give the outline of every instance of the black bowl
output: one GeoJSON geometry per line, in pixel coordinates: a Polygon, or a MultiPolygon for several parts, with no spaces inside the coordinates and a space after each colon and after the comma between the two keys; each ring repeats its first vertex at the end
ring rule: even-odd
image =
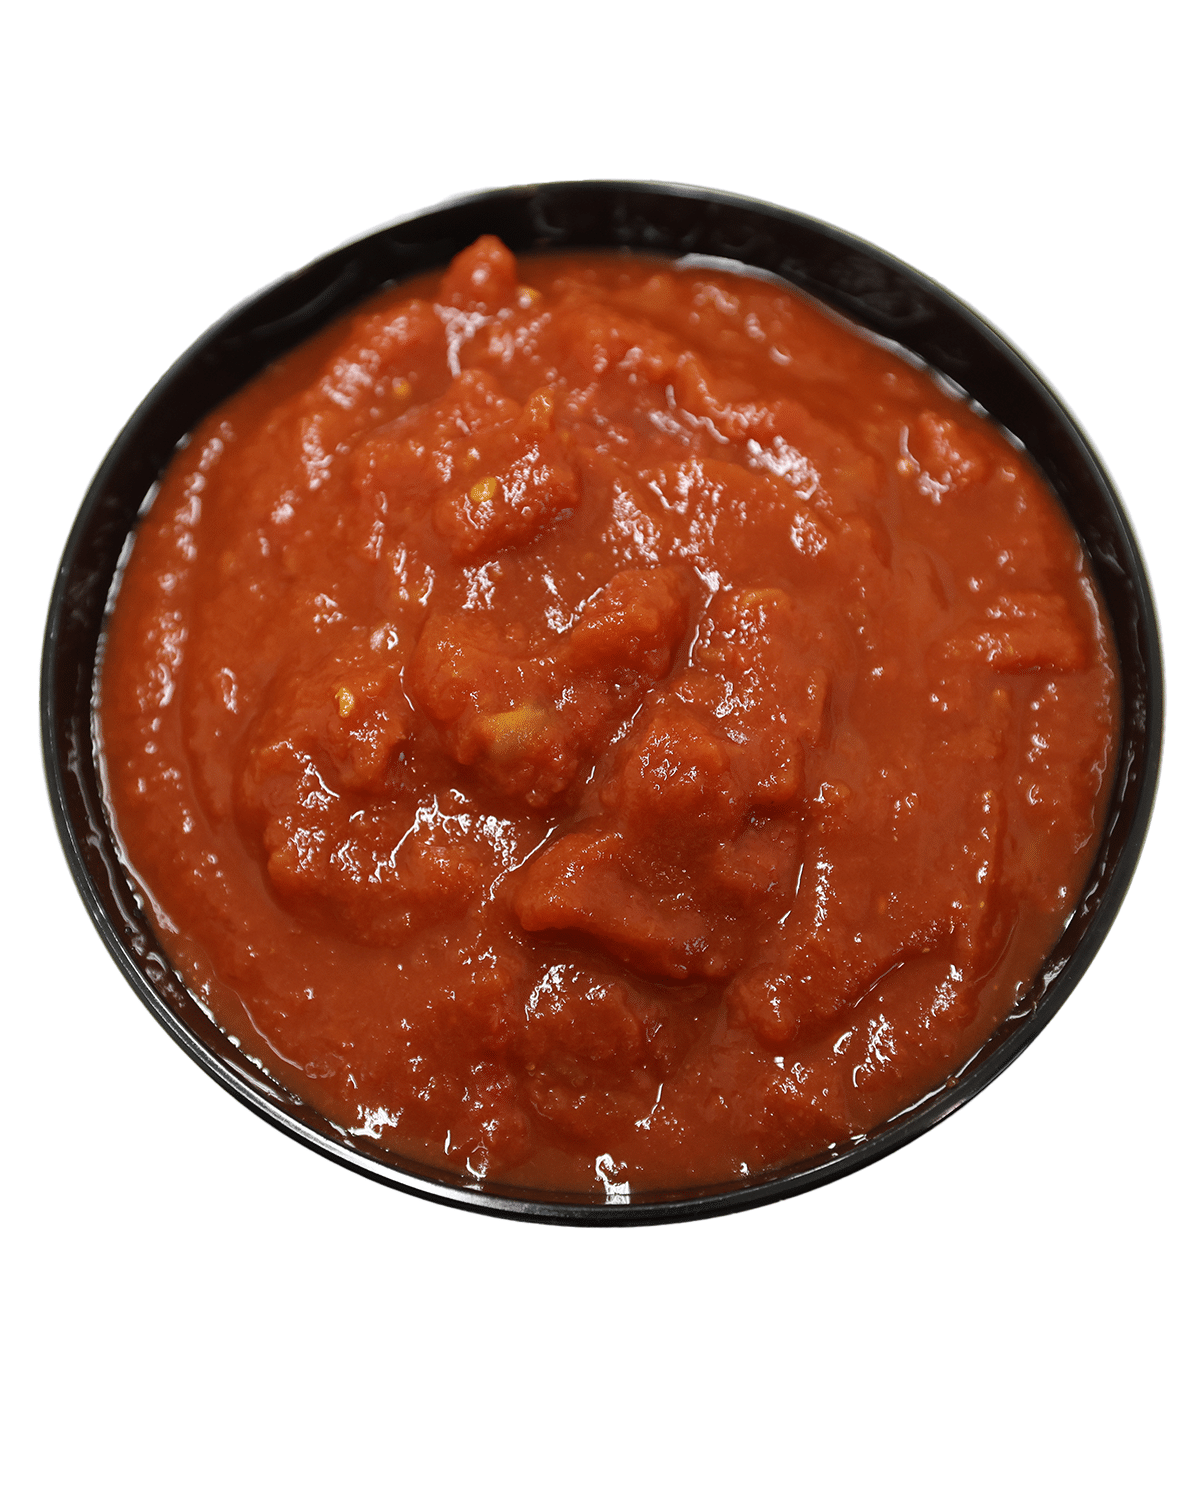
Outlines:
{"type": "Polygon", "coordinates": [[[257,1113],[304,1144],[383,1183],[460,1207],[521,1218],[587,1224],[636,1224],[697,1218],[770,1202],[846,1175],[915,1139],[978,1093],[1032,1041],[1068,997],[1105,937],[1127,890],[1148,826],[1160,758],[1163,683],[1158,629],[1144,564],[1113,486],[1079,426],[1044,380],[998,332],[937,284],[875,247],[803,215],[725,193],[670,185],[598,181],[509,188],[453,201],[351,243],[264,290],[208,330],[161,379],[129,421],[103,462],[84,500],[64,552],[50,608],[43,655],[42,726],[46,772],[60,836],[85,904],[113,957],[151,1013],[204,1069],[257,1113]],[[1068,512],[1083,541],[1112,620],[1120,662],[1123,698],[1120,746],[1111,805],[1090,879],[1064,931],[1017,1008],[951,1084],[858,1141],[740,1186],[648,1194],[628,1204],[599,1203],[581,1196],[480,1186],[354,1141],[255,1069],[198,1005],[165,957],[125,872],[106,815],[97,772],[92,720],[95,661],[114,575],[138,513],[181,441],[206,414],[270,363],[385,284],[440,266],[485,231],[497,234],[515,251],[572,247],[630,249],[729,258],[774,274],[906,349],[951,379],[1024,444],[1068,512]]]}

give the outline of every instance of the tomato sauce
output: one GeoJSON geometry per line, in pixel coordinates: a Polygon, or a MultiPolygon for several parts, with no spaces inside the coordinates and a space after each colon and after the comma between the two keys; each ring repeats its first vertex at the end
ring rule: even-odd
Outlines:
{"type": "Polygon", "coordinates": [[[347,1134],[490,1183],[574,1189],[617,1200],[641,1190],[735,1181],[845,1144],[947,1083],[1011,1010],[1079,898],[1107,802],[1119,693],[1111,635],[1078,538],[1034,468],[1006,437],[926,372],[787,288],[758,278],[617,254],[514,256],[485,236],[437,276],[392,289],[274,367],[206,420],[176,457],[138,531],[107,631],[97,708],[111,816],[166,949],[195,993],[248,1055],[347,1134]]]}

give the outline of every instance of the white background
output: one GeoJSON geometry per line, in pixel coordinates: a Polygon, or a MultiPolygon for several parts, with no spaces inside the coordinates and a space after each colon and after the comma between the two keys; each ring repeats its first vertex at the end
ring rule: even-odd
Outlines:
{"type": "Polygon", "coordinates": [[[5,25],[3,353],[4,624],[4,1229],[7,1379],[0,1477],[14,1496],[690,1496],[1178,1496],[1194,1482],[1196,1035],[1197,337],[1195,39],[1183,5],[939,4],[472,6],[205,4],[28,5],[5,25]],[[815,1194],[727,1220],[622,1232],[564,1230],[487,1220],[393,1194],[299,1148],[224,1094],[154,1025],[105,955],[70,881],[47,810],[35,720],[40,633],[58,556],[90,475],[143,393],[209,322],[264,283],[378,224],[464,190],[587,175],[672,179],[742,191],[812,213],[887,247],[980,308],[1047,374],[1090,433],[1124,496],[1149,563],[1164,626],[1170,698],[1167,753],[1155,819],[1136,882],[1102,955],[1054,1024],[1004,1077],[950,1121],[889,1160],[815,1194]]]}

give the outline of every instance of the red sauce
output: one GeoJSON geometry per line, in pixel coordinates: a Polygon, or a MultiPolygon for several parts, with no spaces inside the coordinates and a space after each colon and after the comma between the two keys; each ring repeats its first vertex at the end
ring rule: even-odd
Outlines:
{"type": "Polygon", "coordinates": [[[99,713],[113,819],[168,951],[195,992],[248,1054],[347,1133],[488,1181],[607,1191],[720,1182],[807,1158],[869,1130],[949,1080],[1009,1012],[1080,896],[1106,803],[1118,692],[1111,639],[1079,541],[1036,471],[1002,434],[920,371],[795,293],[758,279],[604,253],[515,260],[485,237],[436,277],[394,289],[283,361],[206,420],[174,461],[137,535],[106,638],[99,713]]]}

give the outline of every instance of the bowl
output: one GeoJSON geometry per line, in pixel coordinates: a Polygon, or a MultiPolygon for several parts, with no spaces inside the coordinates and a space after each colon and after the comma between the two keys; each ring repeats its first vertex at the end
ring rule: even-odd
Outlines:
{"type": "Polygon", "coordinates": [[[214,1079],[271,1124],[336,1162],[396,1188],[457,1207],[523,1219],[578,1224],[635,1224],[685,1220],[744,1209],[814,1188],[874,1162],[924,1133],[973,1098],[1023,1051],[1060,1008],[1095,956],[1128,890],[1150,818],[1161,750],[1163,687],[1159,634],[1145,568],[1115,489],[1084,433],[1049,385],[995,329],[946,290],[880,249],[802,214],[730,194],[669,184],[589,180],[516,187],[459,198],[358,239],[258,293],[203,334],[149,392],[106,456],[84,499],[62,557],[49,611],[42,666],[42,738],[50,796],[66,857],[86,908],[119,968],[157,1021],[214,1079]],[[364,1138],[351,1144],[335,1127],[253,1066],[191,996],[160,946],[124,868],[105,811],[95,752],[93,702],[97,655],[112,585],[137,518],[179,443],[205,415],[277,358],[388,283],[443,265],[485,231],[499,235],[513,250],[614,248],[728,259],[777,276],[915,355],[952,381],[1025,446],[1066,509],[1083,542],[1112,621],[1122,680],[1120,739],[1111,802],[1090,876],[1065,929],[1013,1012],[953,1081],[868,1135],[741,1185],[640,1195],[627,1204],[478,1183],[394,1156],[364,1138]]]}

